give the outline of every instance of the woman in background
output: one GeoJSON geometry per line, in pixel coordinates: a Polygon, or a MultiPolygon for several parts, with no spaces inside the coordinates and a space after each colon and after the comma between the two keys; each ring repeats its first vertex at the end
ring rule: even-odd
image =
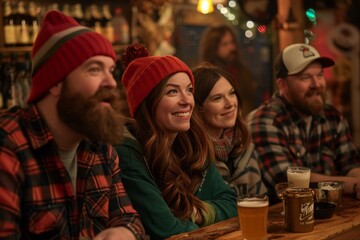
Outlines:
{"type": "Polygon", "coordinates": [[[239,195],[250,193],[258,194],[266,193],[266,188],[262,181],[257,160],[257,156],[250,138],[249,131],[242,117],[240,96],[235,87],[232,77],[226,72],[218,67],[204,63],[192,70],[195,80],[195,91],[194,95],[196,104],[195,105],[204,120],[208,134],[212,141],[214,146],[216,161],[216,165],[220,173],[234,191],[239,195]]]}
{"type": "Polygon", "coordinates": [[[127,96],[130,113],[135,122],[127,127],[123,142],[115,147],[121,160],[120,165],[122,172],[122,181],[135,209],[139,212],[143,224],[151,239],[164,239],[176,234],[190,231],[233,217],[237,215],[236,202],[236,196],[223,179],[215,167],[212,145],[204,131],[201,117],[194,111],[194,102],[193,89],[194,79],[190,69],[176,57],[170,56],[157,57],[148,55],[147,51],[142,45],[132,44],[126,50],[122,58],[125,69],[122,80],[127,96]]]}

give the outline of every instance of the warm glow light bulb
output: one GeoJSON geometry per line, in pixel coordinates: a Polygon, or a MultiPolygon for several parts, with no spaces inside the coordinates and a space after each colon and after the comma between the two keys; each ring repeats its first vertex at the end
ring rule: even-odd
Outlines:
{"type": "Polygon", "coordinates": [[[213,5],[212,0],[199,0],[197,6],[197,11],[202,13],[205,14],[210,13],[214,11],[214,9],[213,5]]]}

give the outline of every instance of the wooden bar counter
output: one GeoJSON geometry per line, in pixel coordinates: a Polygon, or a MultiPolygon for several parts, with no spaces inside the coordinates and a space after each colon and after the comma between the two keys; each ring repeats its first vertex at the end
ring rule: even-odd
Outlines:
{"type": "MultiPolygon", "coordinates": [[[[317,240],[321,239],[338,240],[342,239],[351,240],[360,239],[360,201],[349,197],[343,196],[341,203],[336,209],[334,214],[331,218],[323,219],[315,219],[314,229],[312,232],[302,233],[292,233],[285,230],[284,225],[284,217],[280,214],[283,209],[282,203],[277,204],[269,207],[268,226],[268,240],[274,239],[279,240],[287,239],[292,240],[317,240]]],[[[179,234],[166,239],[169,240],[178,240],[189,239],[187,240],[200,239],[233,240],[239,240],[243,239],[239,227],[238,216],[191,232],[179,234]]]]}

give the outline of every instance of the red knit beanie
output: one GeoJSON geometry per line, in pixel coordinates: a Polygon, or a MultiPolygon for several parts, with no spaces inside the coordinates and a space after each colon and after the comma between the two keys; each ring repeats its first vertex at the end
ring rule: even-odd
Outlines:
{"type": "Polygon", "coordinates": [[[111,43],[102,35],[93,31],[89,28],[82,26],[72,18],[61,13],[55,10],[50,10],[44,17],[40,31],[33,46],[32,53],[32,83],[29,97],[27,101],[29,103],[38,100],[45,95],[50,88],[65,79],[66,76],[85,61],[91,57],[98,55],[108,56],[116,60],[116,56],[111,43]]]}
{"type": "Polygon", "coordinates": [[[186,64],[176,57],[172,56],[148,56],[149,54],[145,47],[135,42],[133,45],[128,46],[122,57],[122,61],[125,71],[122,77],[122,82],[125,88],[127,95],[127,100],[131,116],[134,117],[136,111],[141,103],[156,86],[165,78],[177,72],[185,72],[189,77],[194,87],[194,78],[190,69],[186,64]]]}

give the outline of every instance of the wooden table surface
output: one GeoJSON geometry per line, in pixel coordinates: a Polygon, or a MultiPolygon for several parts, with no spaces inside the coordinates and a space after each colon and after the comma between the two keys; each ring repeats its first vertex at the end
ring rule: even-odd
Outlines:
{"type": "MultiPolygon", "coordinates": [[[[285,239],[294,240],[316,240],[320,239],[339,240],[351,240],[360,239],[360,200],[356,200],[349,197],[343,196],[342,201],[331,218],[323,219],[315,219],[314,231],[306,233],[291,233],[285,230],[284,225],[284,217],[280,214],[283,209],[282,203],[277,204],[269,207],[268,230],[268,240],[274,239],[279,240],[285,239]]],[[[179,234],[169,238],[166,240],[201,239],[232,240],[238,240],[242,239],[241,229],[239,231],[239,226],[238,217],[235,217],[191,232],[179,234]]]]}

